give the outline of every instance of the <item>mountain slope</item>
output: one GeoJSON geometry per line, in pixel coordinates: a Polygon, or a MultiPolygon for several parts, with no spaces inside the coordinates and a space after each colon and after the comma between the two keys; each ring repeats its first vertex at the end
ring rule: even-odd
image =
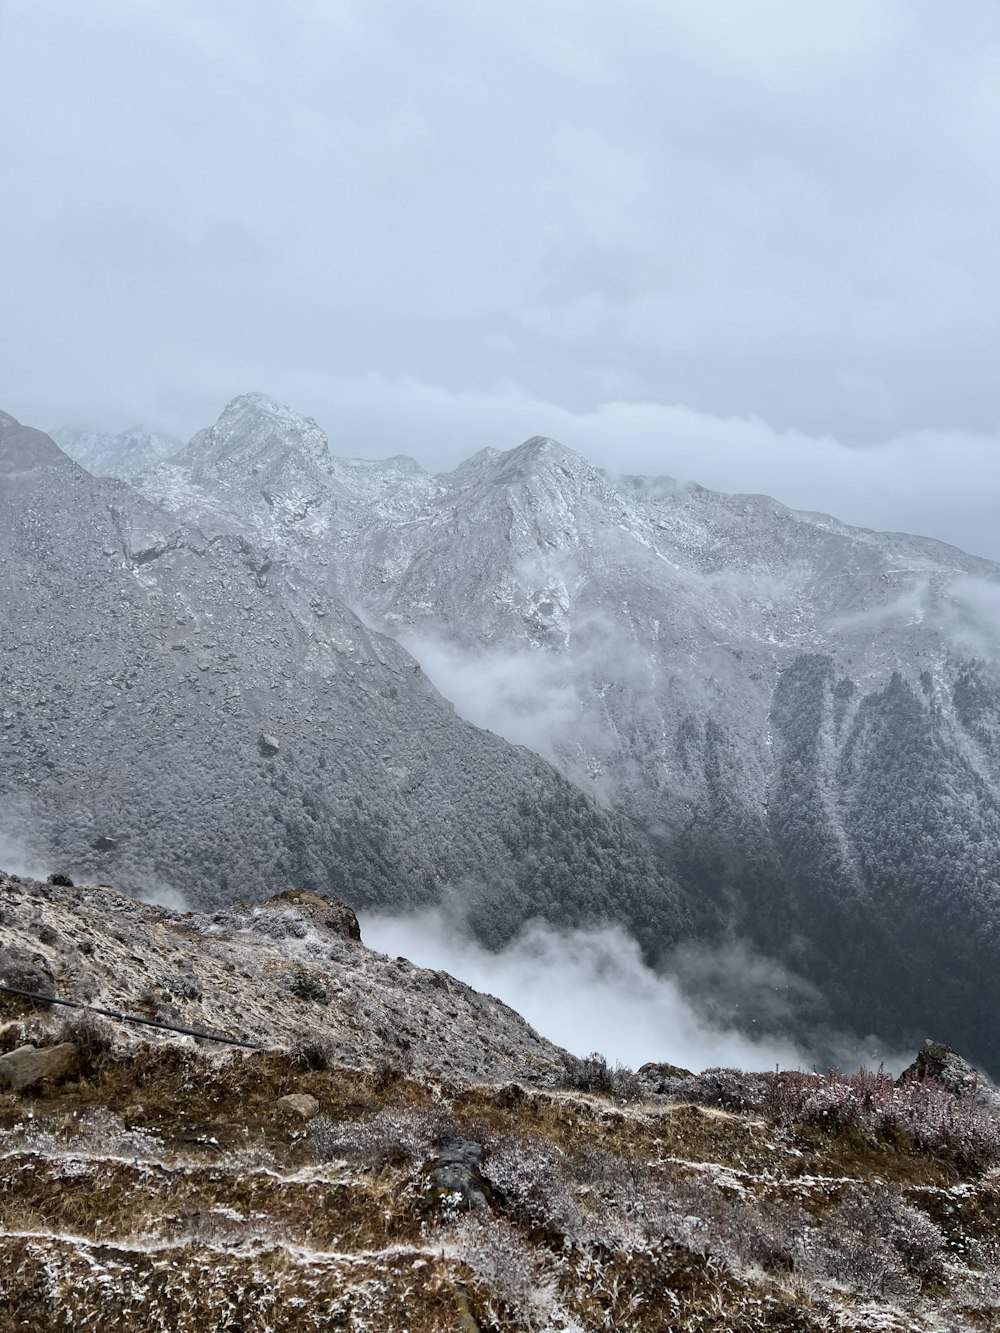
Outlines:
{"type": "MultiPolygon", "coordinates": [[[[931,539],[853,529],[825,515],[795,512],[766,497],[721,495],[666,479],[612,478],[552,440],[537,437],[506,453],[486,449],[449,474],[431,477],[407,459],[373,463],[326,457],[315,429],[258,395],[231,403],[212,432],[196,437],[181,459],[141,478],[142,489],[213,530],[247,532],[293,566],[316,571],[329,589],[408,647],[467,716],[533,746],[578,786],[645,826],[665,869],[695,903],[696,931],[705,940],[737,934],[819,982],[839,1023],[911,1041],[931,1028],[1000,1069],[1000,1042],[982,1016],[1000,1001],[1000,689],[996,665],[1000,568],[931,539]],[[266,480],[222,458],[269,439],[266,480]]],[[[617,900],[608,910],[650,940],[643,916],[617,900]]]]}
{"type": "Polygon", "coordinates": [[[5,835],[24,844],[29,861],[134,889],[163,892],[182,881],[199,905],[265,897],[289,883],[351,895],[353,901],[401,907],[457,892],[485,937],[502,941],[536,910],[568,920],[601,917],[609,898],[631,900],[657,933],[676,934],[683,916],[678,894],[626,818],[600,809],[537,757],[459,719],[400,645],[370,630],[307,571],[262,552],[241,536],[207,534],[146,502],[122,482],[93,479],[44,436],[0,414],[0,815],[5,835]]]}
{"type": "Polygon", "coordinates": [[[539,1037],[512,1010],[450,978],[366,950],[349,908],[298,892],[209,916],[146,906],[105,888],[43,885],[0,874],[0,982],[43,989],[159,1023],[256,1042],[253,1051],[0,994],[0,1333],[65,1329],[182,1333],[241,1328],[246,1333],[436,1333],[449,1328],[471,1333],[732,1333],[937,1333],[995,1329],[1000,1292],[1000,1097],[982,1076],[945,1047],[929,1042],[903,1076],[687,1071],[663,1065],[611,1072],[600,1059],[575,1060],[539,1037]]]}

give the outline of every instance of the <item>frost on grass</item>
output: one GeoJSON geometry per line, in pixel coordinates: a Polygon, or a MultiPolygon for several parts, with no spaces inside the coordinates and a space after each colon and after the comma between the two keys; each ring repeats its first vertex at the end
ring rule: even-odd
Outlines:
{"type": "Polygon", "coordinates": [[[884,1073],[744,1075],[732,1070],[670,1074],[677,1092],[625,1100],[620,1080],[602,1090],[472,1082],[339,1066],[302,1048],[214,1058],[180,1045],[97,1047],[82,1069],[55,1086],[0,1096],[0,1333],[56,1328],[191,1333],[211,1328],[275,1333],[341,1328],[360,1333],[433,1333],[451,1327],[494,1333],[623,1330],[627,1333],[904,1330],[922,1333],[989,1327],[1000,1292],[1000,1183],[996,1114],[973,1098],[927,1082],[897,1086],[884,1073]],[[458,1139],[482,1176],[476,1205],[434,1177],[458,1139]],[[321,1111],[308,1125],[277,1114],[276,1102],[294,1090],[316,1098],[321,1111]]]}

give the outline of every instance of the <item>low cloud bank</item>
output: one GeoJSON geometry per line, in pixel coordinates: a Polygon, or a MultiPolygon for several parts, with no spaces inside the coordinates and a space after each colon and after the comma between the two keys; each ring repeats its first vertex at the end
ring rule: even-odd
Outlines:
{"type": "Polygon", "coordinates": [[[427,634],[399,635],[400,642],[420,663],[427,676],[461,717],[515,744],[525,745],[552,762],[557,757],[559,740],[578,719],[581,706],[578,690],[568,678],[564,659],[535,649],[502,648],[470,649],[427,634]]]}
{"type": "Polygon", "coordinates": [[[133,895],[145,903],[163,907],[171,911],[183,913],[193,910],[189,901],[183,893],[151,873],[143,878],[142,887],[133,895]]]}
{"type": "MultiPolygon", "coordinates": [[[[451,915],[437,909],[404,916],[364,914],[360,922],[366,944],[389,955],[404,956],[422,966],[444,970],[481,991],[495,995],[523,1015],[542,1035],[582,1057],[598,1050],[610,1060],[635,1068],[648,1061],[664,1061],[696,1070],[719,1065],[755,1069],[811,1067],[814,1056],[791,1041],[767,1037],[757,1040],[705,1014],[685,996],[675,977],[658,975],[643,963],[637,943],[618,927],[560,932],[542,923],[532,923],[507,947],[494,955],[473,941],[451,915]]],[[[727,954],[726,967],[734,966],[736,956],[727,954]]]]}
{"type": "Polygon", "coordinates": [[[0,868],[10,874],[31,878],[45,880],[47,872],[22,839],[15,835],[0,831],[0,868]]]}

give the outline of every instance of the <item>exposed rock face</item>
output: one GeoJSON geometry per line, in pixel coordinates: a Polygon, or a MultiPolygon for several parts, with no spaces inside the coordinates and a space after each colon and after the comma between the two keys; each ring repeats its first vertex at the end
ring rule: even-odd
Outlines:
{"type": "Polygon", "coordinates": [[[929,1080],[942,1086],[957,1096],[974,1098],[981,1105],[1000,1112],[1000,1091],[983,1071],[978,1069],[949,1047],[928,1039],[921,1048],[913,1062],[900,1075],[898,1081],[901,1085],[910,1082],[921,1082],[929,1080]]]}
{"type": "Polygon", "coordinates": [[[361,932],[356,913],[348,904],[338,899],[321,896],[307,891],[293,888],[280,893],[263,905],[280,908],[286,905],[292,905],[301,916],[313,923],[318,928],[350,941],[361,942],[361,932]]]}
{"type": "Polygon", "coordinates": [[[61,1077],[71,1072],[78,1063],[79,1053],[77,1046],[70,1041],[39,1049],[31,1044],[20,1047],[0,1057],[0,1088],[5,1086],[16,1092],[21,1091],[45,1080],[61,1077]]]}
{"type": "Polygon", "coordinates": [[[481,1166],[484,1150],[482,1144],[459,1138],[445,1138],[435,1145],[436,1154],[428,1163],[428,1183],[430,1200],[439,1206],[456,1211],[470,1211],[487,1207],[493,1194],[492,1187],[482,1173],[481,1166]]]}

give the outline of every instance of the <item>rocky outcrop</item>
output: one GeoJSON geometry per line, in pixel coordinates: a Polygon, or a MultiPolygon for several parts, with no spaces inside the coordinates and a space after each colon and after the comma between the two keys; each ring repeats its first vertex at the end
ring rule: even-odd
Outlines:
{"type": "Polygon", "coordinates": [[[361,931],[357,916],[353,909],[341,899],[326,897],[308,891],[293,888],[284,891],[268,901],[264,906],[279,909],[294,908],[297,915],[311,923],[315,927],[347,941],[361,942],[361,931]]]}
{"type": "Polygon", "coordinates": [[[79,1059],[79,1050],[73,1042],[64,1042],[49,1047],[37,1048],[32,1043],[22,1046],[0,1057],[0,1088],[7,1087],[16,1092],[29,1088],[45,1080],[63,1077],[74,1069],[79,1059]]]}
{"type": "Polygon", "coordinates": [[[494,1196],[493,1188],[481,1170],[484,1149],[482,1144],[463,1138],[444,1138],[435,1144],[436,1152],[427,1164],[428,1196],[436,1206],[455,1211],[471,1211],[487,1207],[494,1196]]]}
{"type": "MultiPolygon", "coordinates": [[[[443,973],[422,969],[403,959],[390,959],[363,946],[355,912],[345,903],[292,888],[259,907],[242,902],[214,914],[180,912],[136,900],[110,887],[46,885],[0,872],[0,901],[7,975],[40,981],[51,994],[58,976],[58,997],[256,1045],[302,1049],[307,1059],[364,1069],[443,1075],[498,1082],[520,1077],[534,1083],[563,1080],[571,1057],[536,1033],[516,1012],[443,973]]],[[[173,1040],[170,1033],[123,1024],[117,1029],[120,1041],[173,1040]]],[[[6,1015],[35,1013],[32,1003],[2,996],[6,1015]]]]}
{"type": "Polygon", "coordinates": [[[897,1083],[902,1086],[908,1083],[929,1081],[943,1087],[957,1096],[972,1099],[988,1109],[1000,1111],[1000,1091],[985,1072],[977,1068],[948,1046],[928,1039],[924,1043],[913,1062],[900,1074],[897,1083]]]}

